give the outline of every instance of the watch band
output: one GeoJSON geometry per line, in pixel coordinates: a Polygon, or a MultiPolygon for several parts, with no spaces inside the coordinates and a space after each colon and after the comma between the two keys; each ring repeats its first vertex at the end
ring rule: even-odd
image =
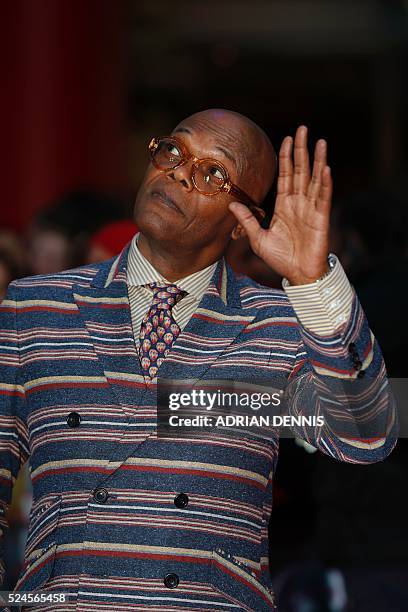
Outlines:
{"type": "Polygon", "coordinates": [[[326,272],[318,279],[314,282],[320,282],[323,280],[330,274],[334,267],[336,262],[336,257],[333,253],[329,253],[327,260],[329,268],[330,269],[326,272]]]}

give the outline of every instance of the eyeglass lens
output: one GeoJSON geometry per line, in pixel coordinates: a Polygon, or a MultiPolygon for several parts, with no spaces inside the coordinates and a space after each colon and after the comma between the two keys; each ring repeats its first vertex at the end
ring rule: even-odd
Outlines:
{"type": "MultiPolygon", "coordinates": [[[[194,164],[193,170],[194,181],[198,190],[207,193],[215,193],[219,191],[227,180],[223,167],[214,160],[205,160],[194,164]]],[[[175,167],[185,161],[184,155],[175,142],[169,139],[161,139],[152,154],[154,163],[162,170],[168,170],[175,167]]]]}

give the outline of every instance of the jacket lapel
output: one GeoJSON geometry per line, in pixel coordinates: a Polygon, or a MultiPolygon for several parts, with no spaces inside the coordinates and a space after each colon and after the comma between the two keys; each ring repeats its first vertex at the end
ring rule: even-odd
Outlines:
{"type": "Polygon", "coordinates": [[[100,365],[118,404],[121,406],[128,418],[133,419],[136,415],[136,410],[140,404],[146,389],[134,338],[126,280],[126,266],[129,246],[125,248],[109,268],[102,268],[91,285],[87,287],[76,285],[73,290],[73,296],[78,308],[83,322],[88,332],[100,365]]]}

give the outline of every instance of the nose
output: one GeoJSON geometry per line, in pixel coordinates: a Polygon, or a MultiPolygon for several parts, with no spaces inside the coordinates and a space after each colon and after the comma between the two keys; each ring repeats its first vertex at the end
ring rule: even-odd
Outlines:
{"type": "Polygon", "coordinates": [[[194,185],[192,179],[192,165],[193,161],[190,159],[183,164],[176,168],[166,173],[167,177],[172,180],[178,182],[182,185],[185,190],[190,191],[194,190],[194,185]]]}

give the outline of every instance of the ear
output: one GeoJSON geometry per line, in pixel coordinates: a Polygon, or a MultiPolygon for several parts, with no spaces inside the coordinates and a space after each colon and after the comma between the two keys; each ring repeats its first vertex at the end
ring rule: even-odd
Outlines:
{"type": "Polygon", "coordinates": [[[246,231],[241,224],[237,224],[233,229],[231,233],[231,238],[234,240],[236,240],[243,237],[244,236],[246,236],[246,231]]]}

